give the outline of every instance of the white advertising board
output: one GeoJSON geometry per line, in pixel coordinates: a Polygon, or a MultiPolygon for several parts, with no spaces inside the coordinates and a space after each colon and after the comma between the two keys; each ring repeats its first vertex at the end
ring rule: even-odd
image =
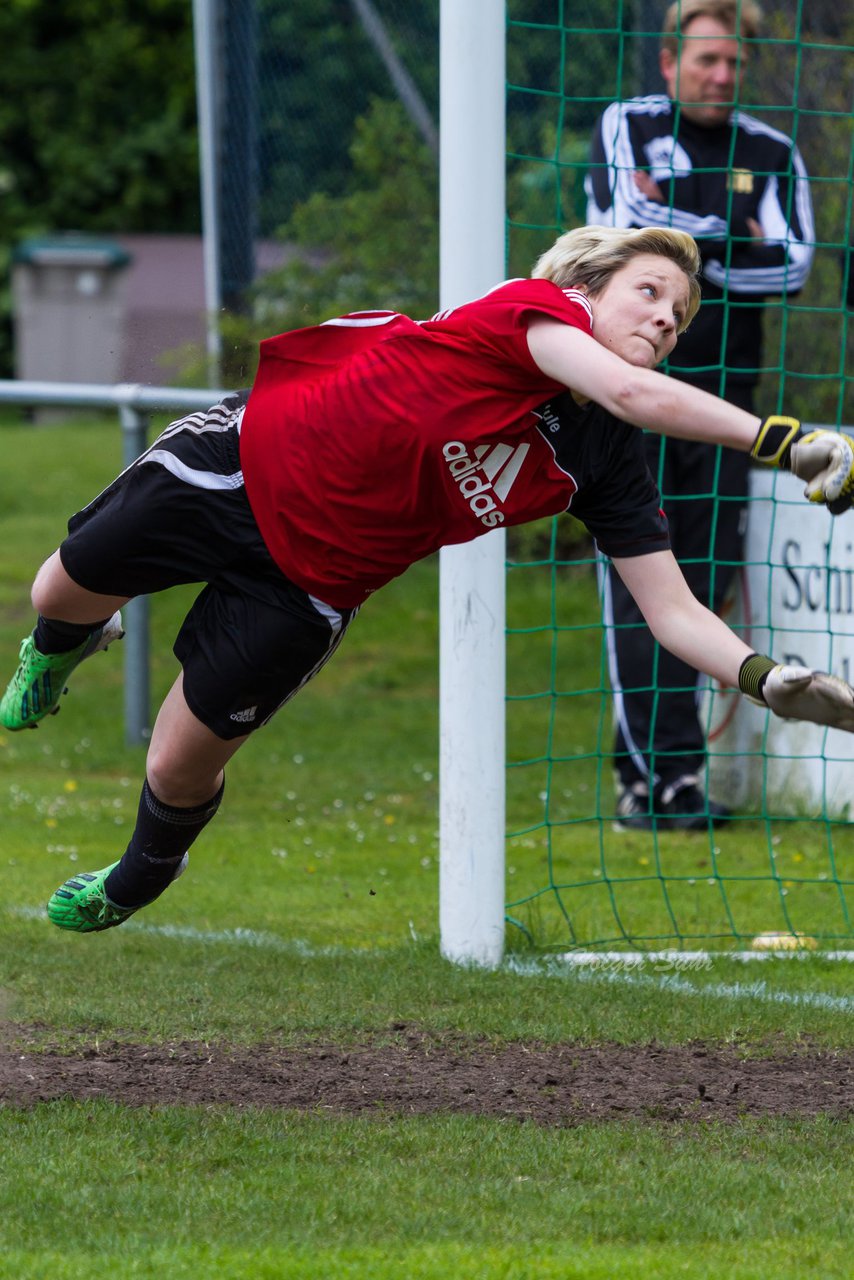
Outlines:
{"type": "MultiPolygon", "coordinates": [[[[790,475],[756,470],[751,473],[751,494],[744,567],[725,618],[753,649],[786,663],[795,663],[837,674],[850,682],[854,676],[854,510],[837,518],[804,500],[802,482],[790,475]]],[[[854,798],[854,735],[801,722],[781,720],[729,691],[713,690],[706,699],[709,733],[710,794],[735,808],[763,805],[783,814],[818,814],[846,818],[854,798]]]]}

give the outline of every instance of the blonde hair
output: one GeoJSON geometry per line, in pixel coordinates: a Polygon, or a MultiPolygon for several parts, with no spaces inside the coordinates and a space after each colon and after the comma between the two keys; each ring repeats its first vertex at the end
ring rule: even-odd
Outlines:
{"type": "Polygon", "coordinates": [[[753,39],[757,37],[762,21],[762,11],[753,0],[675,0],[667,10],[663,21],[661,47],[676,55],[679,47],[679,36],[684,36],[690,23],[699,17],[709,17],[734,33],[738,32],[742,38],[753,39]]]}
{"type": "Polygon", "coordinates": [[[652,254],[664,257],[675,263],[687,277],[689,289],[689,305],[678,331],[682,333],[697,313],[701,297],[699,281],[700,256],[694,239],[687,233],[669,228],[642,227],[635,230],[598,226],[582,226],[564,234],[539,258],[532,272],[532,277],[548,279],[562,287],[581,287],[594,298],[604,290],[613,275],[639,254],[652,254]]]}

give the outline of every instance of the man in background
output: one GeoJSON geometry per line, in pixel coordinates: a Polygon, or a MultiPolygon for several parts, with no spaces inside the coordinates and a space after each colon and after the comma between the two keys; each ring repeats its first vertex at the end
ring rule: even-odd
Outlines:
{"type": "MultiPolygon", "coordinates": [[[[666,12],[658,64],[668,92],[611,104],[599,119],[594,133],[587,185],[587,222],[621,227],[666,226],[689,232],[699,244],[703,266],[703,307],[669,362],[669,373],[754,413],[754,394],[762,364],[762,309],[767,295],[791,295],[803,288],[813,256],[814,228],[808,180],[802,159],[791,138],[737,108],[741,80],[762,15],[752,0],[677,0],[666,12]]],[[[701,779],[706,759],[705,734],[700,720],[698,673],[656,645],[632,599],[614,572],[605,574],[604,600],[616,721],[615,764],[619,782],[617,817],[621,827],[701,829],[728,816],[728,809],[709,800],[701,779]]],[[[718,612],[741,558],[746,519],[749,459],[743,454],[698,442],[648,435],[647,460],[661,490],[669,521],[673,549],[695,595],[718,612]]]]}

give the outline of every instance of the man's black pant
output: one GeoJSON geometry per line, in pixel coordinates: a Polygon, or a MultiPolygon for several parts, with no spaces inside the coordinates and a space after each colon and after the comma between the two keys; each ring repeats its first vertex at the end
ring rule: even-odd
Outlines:
{"type": "MultiPolygon", "coordinates": [[[[641,782],[652,788],[668,787],[684,776],[698,773],[706,761],[705,735],[699,716],[698,673],[655,643],[635,603],[615,571],[609,565],[605,583],[605,615],[608,626],[609,664],[615,703],[615,766],[624,789],[641,782]]],[[[672,549],[694,595],[711,609],[718,612],[742,558],[747,509],[749,455],[697,442],[646,434],[647,461],[661,491],[664,509],[669,521],[672,549]]],[[[752,386],[729,385],[726,399],[752,413],[752,386]]]]}

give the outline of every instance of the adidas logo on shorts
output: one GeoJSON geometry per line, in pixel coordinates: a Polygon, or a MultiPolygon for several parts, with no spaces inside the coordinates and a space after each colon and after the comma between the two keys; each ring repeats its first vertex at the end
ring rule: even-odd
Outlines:
{"type": "Polygon", "coordinates": [[[231,714],[229,718],[232,721],[240,723],[249,723],[255,720],[257,711],[257,705],[256,705],[231,714]]]}

